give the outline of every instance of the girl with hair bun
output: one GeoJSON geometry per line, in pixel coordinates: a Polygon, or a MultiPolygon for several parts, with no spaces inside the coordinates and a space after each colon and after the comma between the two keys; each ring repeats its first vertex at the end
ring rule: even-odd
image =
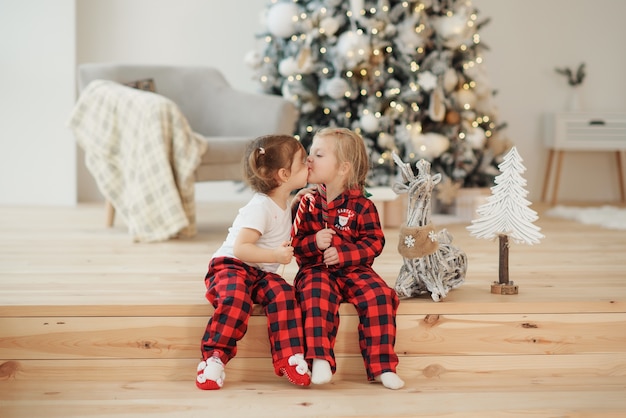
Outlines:
{"type": "Polygon", "coordinates": [[[225,376],[224,367],[237,353],[237,342],[244,336],[254,304],[261,304],[266,316],[273,364],[276,375],[286,377],[293,385],[306,386],[310,385],[310,373],[304,357],[304,347],[301,312],[297,303],[294,288],[277,273],[279,265],[291,263],[294,251],[289,242],[291,225],[291,193],[306,186],[308,172],[305,149],[296,138],[286,135],[269,135],[257,138],[248,146],[244,159],[244,178],[255,193],[247,204],[240,209],[222,245],[212,256],[205,279],[206,297],[215,309],[207,324],[201,345],[202,359],[198,365],[196,383],[197,387],[204,390],[220,389],[224,383],[225,376]]]}

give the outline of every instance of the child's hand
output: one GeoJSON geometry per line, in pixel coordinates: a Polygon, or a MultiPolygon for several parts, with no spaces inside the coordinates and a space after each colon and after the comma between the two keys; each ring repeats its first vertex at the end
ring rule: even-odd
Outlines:
{"type": "Polygon", "coordinates": [[[319,249],[323,251],[330,247],[332,243],[333,235],[337,233],[332,229],[326,228],[321,230],[316,233],[316,244],[319,249]]]}
{"type": "Polygon", "coordinates": [[[294,253],[294,249],[289,243],[288,241],[285,241],[281,247],[277,247],[274,251],[277,262],[281,264],[288,264],[290,263],[294,253]]]}
{"type": "Polygon", "coordinates": [[[338,264],[339,263],[339,259],[338,252],[336,248],[337,247],[330,247],[325,250],[324,251],[324,263],[326,266],[338,264]]]}

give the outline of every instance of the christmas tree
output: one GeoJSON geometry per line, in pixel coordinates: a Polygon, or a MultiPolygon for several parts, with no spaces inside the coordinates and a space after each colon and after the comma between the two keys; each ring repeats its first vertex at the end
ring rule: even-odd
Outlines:
{"type": "Polygon", "coordinates": [[[502,154],[511,146],[501,132],[504,124],[500,123],[481,54],[485,50],[477,31],[489,20],[478,21],[478,13],[469,0],[370,0],[273,0],[267,7],[260,37],[265,41],[259,49],[249,53],[246,60],[264,92],[283,96],[296,104],[301,114],[296,134],[307,149],[315,132],[321,127],[332,126],[348,127],[360,133],[366,143],[373,167],[370,173],[370,185],[390,185],[397,174],[391,152],[396,152],[405,162],[414,163],[423,158],[431,163],[433,173],[442,173],[444,184],[466,187],[492,186],[502,154]]]}
{"type": "Polygon", "coordinates": [[[508,256],[509,252],[509,237],[516,243],[522,243],[530,245],[537,243],[544,236],[539,232],[540,228],[532,223],[537,220],[537,213],[529,207],[531,203],[527,199],[526,181],[523,176],[526,169],[515,146],[504,157],[503,161],[499,166],[501,173],[495,179],[495,184],[492,188],[492,195],[487,198],[487,202],[477,209],[478,219],[474,219],[468,229],[474,237],[488,239],[499,238],[499,282],[495,289],[501,289],[497,292],[492,285],[492,293],[501,293],[502,286],[509,284],[508,256]]]}

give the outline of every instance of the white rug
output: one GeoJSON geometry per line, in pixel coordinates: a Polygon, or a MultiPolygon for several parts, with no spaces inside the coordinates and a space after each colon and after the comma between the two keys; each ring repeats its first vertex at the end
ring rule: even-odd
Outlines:
{"type": "Polygon", "coordinates": [[[574,220],[584,224],[597,225],[609,229],[626,230],[626,208],[619,208],[614,206],[590,207],[568,207],[558,205],[544,213],[548,216],[564,218],[574,220]]]}

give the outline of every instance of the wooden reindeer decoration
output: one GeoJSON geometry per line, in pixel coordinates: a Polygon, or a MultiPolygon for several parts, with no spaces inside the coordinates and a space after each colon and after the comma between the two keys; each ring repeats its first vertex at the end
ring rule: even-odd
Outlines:
{"type": "Polygon", "coordinates": [[[395,290],[400,297],[414,297],[429,293],[434,301],[439,301],[447,296],[449,290],[458,287],[463,283],[467,269],[467,258],[464,252],[452,245],[452,235],[445,229],[436,233],[431,222],[431,197],[433,189],[441,181],[441,174],[430,175],[430,163],[422,159],[416,163],[417,175],[413,173],[410,164],[404,162],[394,152],[393,159],[401,170],[403,181],[394,183],[393,189],[396,194],[408,193],[408,206],[406,222],[401,226],[398,249],[403,258],[403,263],[396,281],[395,290]]]}

